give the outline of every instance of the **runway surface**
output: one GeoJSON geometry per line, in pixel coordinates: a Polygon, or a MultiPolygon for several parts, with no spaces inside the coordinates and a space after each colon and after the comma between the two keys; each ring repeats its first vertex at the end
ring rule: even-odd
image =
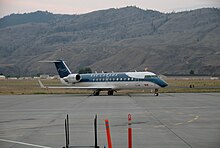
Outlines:
{"type": "Polygon", "coordinates": [[[86,145],[94,145],[93,121],[95,114],[98,114],[98,143],[102,148],[107,145],[105,130],[105,119],[109,119],[113,146],[115,148],[127,148],[127,115],[131,112],[133,120],[133,147],[138,148],[219,148],[220,144],[220,93],[178,93],[174,94],[161,94],[157,98],[151,94],[139,94],[108,96],[67,95],[0,95],[0,148],[27,148],[38,147],[45,148],[49,147],[60,148],[65,145],[64,132],[64,121],[66,114],[69,114],[70,122],[70,141],[71,145],[85,146],[86,145]]]}

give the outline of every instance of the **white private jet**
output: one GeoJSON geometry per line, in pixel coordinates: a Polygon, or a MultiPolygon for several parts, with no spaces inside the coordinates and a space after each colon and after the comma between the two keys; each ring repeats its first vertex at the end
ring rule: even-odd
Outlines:
{"type": "Polygon", "coordinates": [[[155,96],[159,96],[158,90],[159,88],[168,86],[168,84],[164,81],[160,79],[157,75],[151,72],[145,71],[147,72],[131,72],[109,73],[94,73],[82,74],[74,73],[76,74],[71,73],[71,72],[63,60],[58,60],[54,61],[39,61],[42,62],[50,62],[54,63],[58,72],[60,79],[61,83],[62,83],[68,86],[62,87],[55,87],[49,86],[45,87],[39,79],[39,85],[43,88],[62,88],[83,89],[87,89],[94,90],[94,95],[97,96],[100,94],[100,91],[108,91],[108,95],[113,95],[114,91],[125,89],[154,89],[155,96]]]}

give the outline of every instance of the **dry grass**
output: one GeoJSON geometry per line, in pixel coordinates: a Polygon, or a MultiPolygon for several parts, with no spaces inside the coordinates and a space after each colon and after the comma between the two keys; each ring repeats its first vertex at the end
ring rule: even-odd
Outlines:
{"type": "MultiPolygon", "coordinates": [[[[92,93],[86,90],[68,89],[49,89],[41,88],[37,80],[0,80],[0,94],[75,94],[88,93],[92,93]]],[[[42,83],[46,86],[62,86],[59,80],[42,80],[42,83]]]]}
{"type": "MultiPolygon", "coordinates": [[[[90,94],[93,92],[88,90],[67,89],[48,89],[40,88],[40,87],[37,80],[0,80],[0,94],[90,94]]],[[[167,81],[169,85],[169,87],[164,88],[160,89],[160,92],[164,93],[173,92],[171,93],[181,92],[183,93],[188,92],[186,93],[195,92],[220,92],[220,80],[197,80],[189,79],[191,80],[173,79],[169,79],[165,81],[167,81]],[[194,88],[190,88],[189,85],[194,85],[194,88]]],[[[62,86],[59,80],[42,80],[43,84],[47,86],[62,86]]],[[[122,91],[117,92],[119,93],[138,93],[149,92],[152,90],[124,90],[122,91]]]]}
{"type": "Polygon", "coordinates": [[[169,86],[169,87],[164,88],[160,89],[160,92],[173,92],[171,93],[180,92],[213,92],[220,92],[220,80],[216,80],[202,79],[186,79],[188,80],[182,79],[169,79],[165,81],[168,82],[169,86]],[[195,88],[190,88],[190,85],[193,85],[194,87],[195,88]]]}

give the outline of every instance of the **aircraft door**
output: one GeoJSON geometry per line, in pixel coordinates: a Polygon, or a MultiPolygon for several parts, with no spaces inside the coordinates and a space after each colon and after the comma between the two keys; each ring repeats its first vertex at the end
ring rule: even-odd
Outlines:
{"type": "Polygon", "coordinates": [[[141,85],[140,84],[140,80],[137,78],[135,78],[135,85],[136,87],[140,87],[141,85]]]}

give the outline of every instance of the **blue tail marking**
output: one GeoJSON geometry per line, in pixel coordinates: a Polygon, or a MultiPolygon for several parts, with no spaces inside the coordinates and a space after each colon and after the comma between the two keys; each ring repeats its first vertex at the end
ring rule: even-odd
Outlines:
{"type": "Polygon", "coordinates": [[[60,77],[61,78],[68,76],[70,73],[71,75],[71,72],[63,60],[58,60],[54,62],[57,70],[60,77]]]}

